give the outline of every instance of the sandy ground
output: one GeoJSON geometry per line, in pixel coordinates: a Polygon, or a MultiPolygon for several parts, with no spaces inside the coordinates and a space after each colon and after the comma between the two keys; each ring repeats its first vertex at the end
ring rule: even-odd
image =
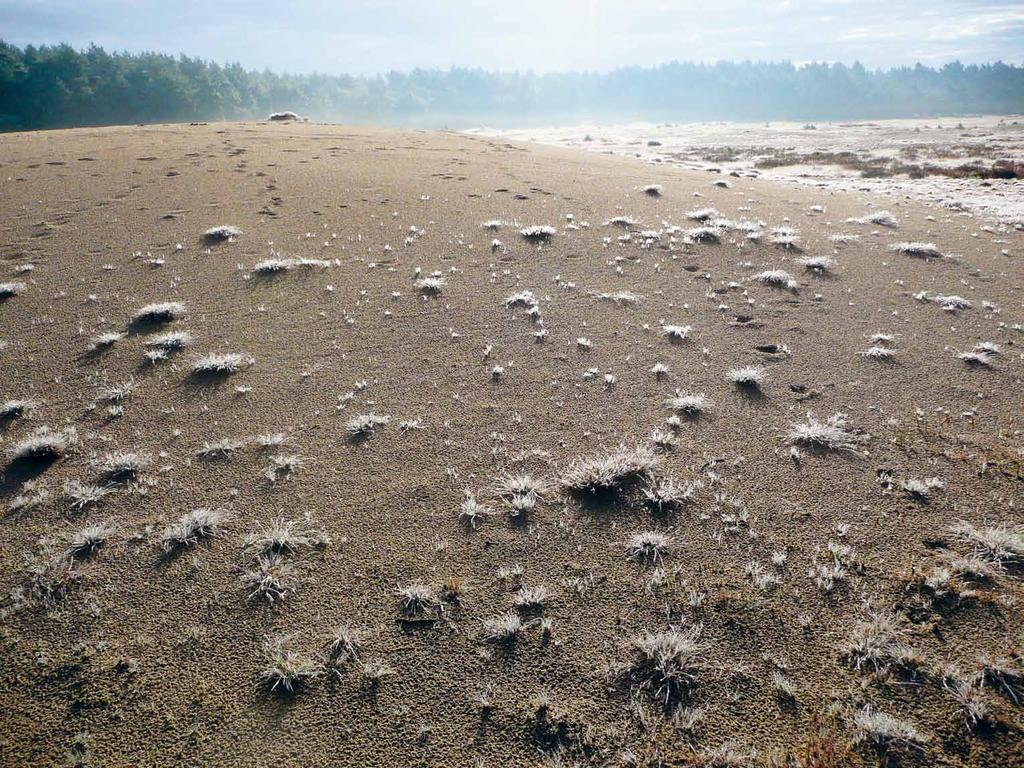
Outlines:
{"type": "Polygon", "coordinates": [[[595,154],[460,135],[301,125],[230,124],[117,128],[6,135],[0,139],[0,282],[20,283],[0,305],[2,399],[34,399],[34,412],[5,419],[0,554],[0,764],[14,766],[688,765],[1024,765],[1021,608],[1024,235],[917,203],[731,178],[595,154]],[[575,461],[659,442],[656,476],[693,489],[691,500],[661,514],[645,502],[642,477],[609,496],[572,495],[559,485],[575,461]],[[647,632],[698,632],[684,669],[693,684],[662,701],[630,642],[647,632]],[[306,534],[280,557],[289,594],[271,605],[239,580],[257,561],[252,537],[279,517],[306,534]],[[266,690],[264,645],[281,637],[314,671],[291,696],[266,690]],[[543,585],[552,593],[512,642],[486,642],[483,623],[510,610],[523,588],[543,585]],[[845,413],[853,451],[816,450],[785,439],[810,410],[820,420],[845,413]],[[165,554],[158,544],[166,527],[198,507],[224,511],[220,530],[165,554]],[[20,441],[42,428],[76,431],[68,452],[50,463],[12,460],[20,441]],[[535,509],[515,517],[495,490],[503,477],[526,471],[546,485],[535,509]],[[856,723],[880,711],[911,725],[910,746],[874,747],[856,723]],[[848,652],[859,624],[879,613],[894,625],[872,662],[848,652]],[[222,379],[191,375],[193,360],[212,352],[241,352],[255,362],[222,379]],[[326,670],[332,631],[346,623],[362,636],[356,658],[326,670]],[[130,323],[142,305],[183,301],[185,314],[159,330],[130,323]],[[658,563],[627,558],[629,536],[647,530],[670,540],[658,563]],[[144,357],[155,332],[188,330],[193,344],[153,363],[144,357]],[[442,601],[404,618],[395,588],[421,583],[442,601]],[[718,209],[720,243],[692,242],[690,210],[718,209]],[[704,414],[666,425],[675,391],[706,394],[704,414]],[[64,495],[68,481],[104,486],[111,493],[77,512],[64,495]],[[75,534],[104,522],[112,527],[102,546],[65,555],[75,534]],[[103,462],[116,451],[140,454],[136,475],[103,476],[103,462]],[[467,491],[492,511],[474,531],[458,518],[467,491]],[[310,261],[267,277],[251,271],[272,253],[310,261]],[[736,387],[726,374],[748,364],[766,369],[760,389],[736,387]],[[891,250],[898,241],[933,242],[943,258],[916,258],[891,250]],[[345,424],[370,411],[391,420],[357,440],[345,424]],[[891,361],[863,357],[873,333],[891,334],[891,361]],[[956,684],[988,711],[974,723],[948,689],[956,684]],[[777,289],[754,278],[768,268],[787,270],[795,285],[777,289]],[[540,245],[519,235],[523,225],[554,226],[557,234],[540,245]],[[240,228],[238,237],[208,245],[202,233],[219,224],[240,228]],[[505,301],[520,290],[535,294],[537,318],[505,301]],[[944,485],[917,499],[901,483],[932,478],[944,485]],[[847,222],[888,208],[898,227],[847,222]],[[268,479],[273,456],[300,456],[301,464],[268,479]],[[446,282],[431,296],[413,282],[437,270],[446,282]],[[822,276],[797,262],[810,255],[835,259],[822,276]],[[957,357],[986,341],[999,347],[970,364],[957,357]],[[89,341],[105,331],[126,335],[92,354],[89,341]],[[959,520],[974,524],[980,544],[949,530],[959,520]],[[662,326],[691,326],[687,340],[672,344],[662,326]],[[971,305],[951,312],[933,298],[954,294],[971,305]],[[227,456],[202,457],[203,444],[224,440],[227,456]],[[254,437],[283,432],[284,445],[260,446],[254,437]],[[371,683],[375,663],[395,673],[371,683]],[[628,290],[631,303],[600,298],[628,290]]]}
{"type": "Polygon", "coordinates": [[[913,199],[942,213],[953,211],[968,217],[981,216],[987,223],[1024,229],[1024,183],[1019,179],[953,177],[934,174],[912,179],[905,171],[883,178],[864,177],[858,169],[827,161],[827,156],[848,153],[862,162],[897,161],[905,165],[932,166],[951,168],[975,164],[989,169],[997,161],[1024,163],[1024,116],[1014,115],[812,123],[777,122],[763,123],[736,123],[730,122],[594,125],[506,130],[476,129],[469,133],[566,146],[635,157],[653,164],[666,164],[684,168],[759,175],[765,178],[832,191],[867,193],[877,200],[913,199]],[[773,165],[785,156],[785,165],[773,165]]]}

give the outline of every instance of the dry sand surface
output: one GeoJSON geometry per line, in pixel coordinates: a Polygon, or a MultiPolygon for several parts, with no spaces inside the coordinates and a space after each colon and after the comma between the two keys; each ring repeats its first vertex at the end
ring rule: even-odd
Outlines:
{"type": "Polygon", "coordinates": [[[901,119],[839,123],[738,123],[726,122],[595,125],[504,130],[476,129],[469,133],[575,147],[592,151],[628,155],[648,162],[694,169],[715,169],[819,188],[821,195],[834,191],[865,192],[879,202],[908,198],[944,212],[960,211],[1024,229],[1024,195],[1021,178],[999,178],[998,168],[1021,175],[1024,170],[1024,116],[992,116],[901,119]]]}
{"type": "Polygon", "coordinates": [[[93,129],[0,137],[0,341],[3,473],[0,549],[0,764],[5,766],[734,765],[1024,766],[1022,451],[1024,235],[956,214],[889,199],[890,220],[866,197],[649,165],[622,158],[480,137],[311,125],[232,124],[93,129]],[[218,225],[239,230],[216,242],[203,234],[218,225]],[[553,227],[550,237],[525,238],[528,226],[553,227]]]}

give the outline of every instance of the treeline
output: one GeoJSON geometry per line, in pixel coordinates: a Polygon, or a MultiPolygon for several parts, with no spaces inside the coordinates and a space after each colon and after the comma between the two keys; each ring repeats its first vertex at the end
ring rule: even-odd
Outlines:
{"type": "Polygon", "coordinates": [[[1004,64],[899,67],[887,70],[869,70],[860,65],[746,62],[702,64],[676,62],[652,68],[630,67],[606,73],[496,73],[476,69],[424,70],[367,77],[340,75],[287,75],[156,53],[108,53],[96,45],[80,52],[68,45],[15,47],[0,41],[0,131],[93,125],[264,118],[272,111],[291,110],[315,120],[338,122],[372,122],[426,126],[514,125],[586,120],[832,120],[988,113],[1024,113],[1024,67],[1004,64]]]}

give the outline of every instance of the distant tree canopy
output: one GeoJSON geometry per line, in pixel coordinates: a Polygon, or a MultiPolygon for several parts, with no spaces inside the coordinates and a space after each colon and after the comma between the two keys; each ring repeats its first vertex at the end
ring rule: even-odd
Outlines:
{"type": "Polygon", "coordinates": [[[424,126],[515,125],[587,120],[842,120],[983,113],[1000,114],[1024,112],[1024,67],[1004,64],[968,65],[953,62],[937,69],[920,65],[872,71],[860,65],[747,62],[706,64],[675,62],[651,68],[629,67],[606,73],[500,73],[474,69],[422,70],[371,77],[281,74],[156,53],[108,53],[96,45],[80,52],[68,45],[15,47],[0,41],[0,130],[37,129],[92,125],[263,118],[272,111],[291,110],[316,120],[343,122],[373,122],[424,126]]]}

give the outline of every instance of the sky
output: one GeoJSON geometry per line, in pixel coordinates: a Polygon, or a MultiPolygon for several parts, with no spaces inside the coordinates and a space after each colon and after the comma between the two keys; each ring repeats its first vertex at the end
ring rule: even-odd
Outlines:
{"type": "Polygon", "coordinates": [[[712,62],[718,60],[859,61],[870,68],[920,63],[935,65],[951,61],[1024,63],[1024,2],[986,2],[982,0],[714,0],[273,0],[0,0],[0,39],[17,45],[67,42],[78,48],[94,43],[109,50],[178,53],[280,72],[374,74],[388,71],[457,66],[540,72],[574,70],[605,71],[624,66],[650,66],[675,60],[712,62]]]}

